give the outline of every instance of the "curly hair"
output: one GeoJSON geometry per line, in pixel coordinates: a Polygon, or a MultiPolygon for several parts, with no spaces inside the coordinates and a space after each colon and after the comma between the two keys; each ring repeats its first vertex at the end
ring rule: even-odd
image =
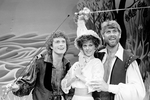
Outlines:
{"type": "Polygon", "coordinates": [[[66,41],[66,48],[67,46],[66,50],[65,54],[66,53],[69,47],[69,41],[70,41],[67,35],[65,35],[65,33],[61,31],[55,31],[57,32],[53,32],[47,39],[46,37],[46,42],[45,46],[46,44],[47,53],[51,55],[52,54],[52,50],[51,47],[53,46],[53,42],[54,38],[58,38],[61,37],[65,39],[66,41]]]}
{"type": "Polygon", "coordinates": [[[92,41],[96,48],[97,50],[100,44],[100,40],[97,38],[91,35],[83,35],[76,40],[77,46],[80,47],[78,48],[82,50],[83,43],[87,42],[88,41],[92,41]]]}

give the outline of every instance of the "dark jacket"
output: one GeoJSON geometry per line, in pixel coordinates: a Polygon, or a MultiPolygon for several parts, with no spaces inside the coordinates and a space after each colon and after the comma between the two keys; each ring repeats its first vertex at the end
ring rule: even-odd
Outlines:
{"type": "Polygon", "coordinates": [[[61,100],[61,96],[67,97],[66,96],[63,92],[62,92],[60,83],[62,79],[63,79],[70,67],[70,63],[67,59],[63,58],[63,69],[58,72],[59,74],[60,72],[59,76],[56,72],[56,70],[53,66],[52,61],[52,56],[50,55],[45,55],[40,58],[35,60],[33,64],[29,67],[27,72],[21,79],[17,81],[17,84],[19,84],[20,88],[18,91],[12,93],[18,96],[22,96],[29,95],[31,90],[32,90],[32,96],[33,100],[61,100]],[[57,77],[59,78],[56,78],[57,77]]]}

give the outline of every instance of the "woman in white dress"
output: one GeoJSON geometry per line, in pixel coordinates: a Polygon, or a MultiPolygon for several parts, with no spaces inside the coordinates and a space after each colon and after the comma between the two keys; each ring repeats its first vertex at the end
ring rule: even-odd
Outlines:
{"type": "Polygon", "coordinates": [[[93,88],[90,85],[90,81],[103,80],[103,79],[104,72],[103,65],[100,59],[94,57],[94,54],[97,49],[98,49],[101,44],[101,40],[97,34],[92,30],[87,30],[86,26],[85,28],[85,23],[83,20],[79,20],[85,15],[82,16],[82,15],[78,17],[77,24],[77,37],[75,40],[75,46],[80,50],[79,57],[79,61],[75,62],[68,72],[64,79],[61,82],[62,90],[67,94],[71,88],[74,88],[75,90],[74,95],[72,99],[73,100],[94,100],[92,96],[92,92],[94,92],[93,88]]]}

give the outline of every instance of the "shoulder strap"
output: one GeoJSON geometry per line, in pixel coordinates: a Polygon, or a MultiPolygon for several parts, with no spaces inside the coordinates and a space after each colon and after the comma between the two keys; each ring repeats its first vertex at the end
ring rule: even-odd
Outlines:
{"type": "MultiPolygon", "coordinates": [[[[128,53],[129,54],[130,54],[127,60],[126,61],[125,66],[125,70],[127,70],[127,69],[132,62],[136,60],[139,66],[141,62],[141,60],[137,57],[139,56],[136,56],[131,53],[127,51],[128,53]]],[[[139,68],[143,81],[144,79],[144,78],[142,74],[142,72],[139,68]]]]}
{"type": "MultiPolygon", "coordinates": [[[[138,65],[140,65],[141,61],[138,57],[138,56],[133,55],[132,53],[128,58],[128,60],[126,60],[125,66],[125,70],[127,70],[127,69],[131,63],[135,60],[137,61],[138,65]]],[[[139,68],[143,81],[145,80],[143,74],[142,76],[142,72],[139,68]]]]}
{"type": "Polygon", "coordinates": [[[127,69],[131,63],[135,60],[137,61],[138,65],[139,65],[141,61],[140,60],[138,57],[139,56],[136,56],[129,52],[125,50],[125,52],[128,56],[128,57],[125,64],[125,68],[127,71],[127,69]]]}
{"type": "Polygon", "coordinates": [[[126,50],[124,50],[124,55],[127,55],[127,58],[125,62],[125,69],[127,69],[131,63],[135,60],[136,60],[139,66],[140,63],[140,58],[139,60],[138,56],[133,55],[132,53],[126,50]]]}

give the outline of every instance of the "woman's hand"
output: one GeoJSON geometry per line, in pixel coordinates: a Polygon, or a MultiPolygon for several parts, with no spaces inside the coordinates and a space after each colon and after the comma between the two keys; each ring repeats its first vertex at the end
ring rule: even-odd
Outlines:
{"type": "Polygon", "coordinates": [[[84,7],[83,10],[79,11],[79,19],[89,20],[87,19],[89,19],[90,11],[87,7],[84,7]]]}
{"type": "Polygon", "coordinates": [[[76,66],[75,71],[75,75],[77,79],[85,83],[86,83],[86,81],[84,75],[83,76],[82,71],[83,67],[79,64],[80,65],[76,66]]]}
{"type": "Polygon", "coordinates": [[[75,13],[75,17],[74,18],[76,24],[77,20],[82,20],[87,21],[89,19],[90,15],[90,10],[86,7],[84,7],[82,11],[81,9],[78,13],[75,13]]]}
{"type": "Polygon", "coordinates": [[[81,73],[82,69],[80,64],[78,64],[75,69],[75,75],[78,79],[81,75],[82,77],[82,71],[81,73]]]}

